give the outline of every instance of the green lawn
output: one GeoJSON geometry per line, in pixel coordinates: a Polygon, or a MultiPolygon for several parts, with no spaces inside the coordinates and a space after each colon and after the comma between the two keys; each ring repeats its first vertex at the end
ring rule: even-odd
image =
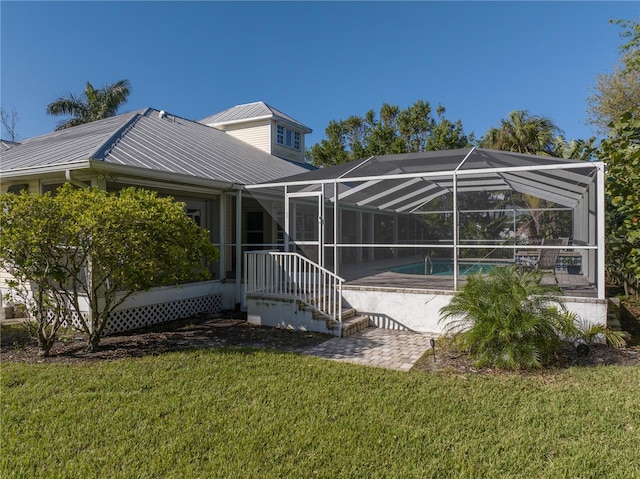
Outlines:
{"type": "Polygon", "coordinates": [[[2,364],[1,478],[102,478],[325,477],[379,478],[472,477],[545,477],[640,478],[640,369],[607,366],[522,375],[510,372],[499,376],[430,375],[419,371],[405,373],[371,368],[272,351],[223,349],[180,353],[78,366],[2,364]]]}

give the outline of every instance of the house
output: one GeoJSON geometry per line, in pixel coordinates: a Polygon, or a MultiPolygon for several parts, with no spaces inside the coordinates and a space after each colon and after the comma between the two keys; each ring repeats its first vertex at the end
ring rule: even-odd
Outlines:
{"type": "Polygon", "coordinates": [[[343,336],[369,325],[434,333],[442,332],[438,310],[448,303],[469,274],[505,264],[535,262],[544,251],[554,250],[557,263],[546,279],[562,288],[568,308],[589,322],[606,324],[607,306],[604,293],[604,164],[472,148],[372,157],[317,170],[303,163],[304,136],[311,129],[260,101],[235,107],[197,122],[149,108],[27,140],[2,152],[2,191],[50,191],[67,180],[79,186],[93,185],[112,191],[127,186],[151,188],[186,203],[187,213],[200,225],[210,230],[212,242],[220,247],[221,255],[210,281],[153,290],[133,296],[112,319],[111,332],[201,312],[238,307],[246,308],[250,323],[327,332],[343,336]],[[546,202],[541,207],[526,205],[526,197],[538,197],[546,202]],[[566,265],[580,263],[581,274],[569,276],[566,265]],[[545,242],[530,232],[544,232],[545,242]]]}
{"type": "MultiPolygon", "coordinates": [[[[2,192],[40,192],[53,191],[67,181],[80,187],[95,186],[112,192],[130,186],[149,188],[185,203],[187,212],[199,225],[211,231],[211,241],[220,248],[220,261],[213,266],[211,281],[165,288],[138,294],[125,303],[110,325],[109,330],[115,331],[142,326],[147,322],[155,322],[199,312],[204,308],[212,309],[233,308],[241,302],[240,275],[243,245],[268,244],[277,240],[276,228],[257,204],[248,197],[243,201],[244,185],[258,183],[308,171],[311,167],[299,161],[274,156],[221,130],[159,110],[146,108],[22,141],[18,144],[3,144],[0,187],[2,192]]],[[[275,132],[281,123],[301,133],[300,149],[304,143],[302,138],[310,129],[274,109],[270,109],[275,132]]],[[[0,279],[0,289],[6,289],[6,272],[0,279]]],[[[244,117],[251,130],[254,126],[245,110],[244,117]]],[[[262,111],[258,110],[257,124],[265,119],[262,111]]],[[[252,137],[260,143],[259,134],[252,137]]]]}
{"type": "Polygon", "coordinates": [[[241,140],[277,157],[302,163],[305,161],[305,134],[313,132],[310,128],[276,109],[261,101],[236,106],[221,112],[200,120],[200,123],[213,127],[226,132],[230,135],[241,140]]]}

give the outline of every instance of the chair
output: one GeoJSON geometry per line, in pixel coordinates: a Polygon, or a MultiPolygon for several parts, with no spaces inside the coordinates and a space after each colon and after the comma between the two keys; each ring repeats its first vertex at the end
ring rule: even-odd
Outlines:
{"type": "MultiPolygon", "coordinates": [[[[539,253],[536,269],[548,271],[555,271],[557,259],[559,255],[560,249],[541,249],[539,253]]],[[[542,239],[542,245],[549,246],[567,246],[569,238],[564,236],[563,238],[551,239],[542,239]]]]}

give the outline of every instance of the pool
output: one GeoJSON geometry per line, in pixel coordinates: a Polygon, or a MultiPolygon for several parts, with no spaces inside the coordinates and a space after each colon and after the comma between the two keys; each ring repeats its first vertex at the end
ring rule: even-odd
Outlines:
{"type": "MultiPolygon", "coordinates": [[[[497,267],[502,266],[508,266],[513,263],[507,262],[483,262],[481,263],[462,260],[458,262],[458,275],[461,276],[482,273],[488,273],[497,267]]],[[[440,260],[436,259],[429,262],[428,271],[434,276],[453,276],[453,260],[449,259],[440,260]]],[[[425,262],[414,263],[390,268],[389,271],[406,274],[425,275],[425,262]]]]}

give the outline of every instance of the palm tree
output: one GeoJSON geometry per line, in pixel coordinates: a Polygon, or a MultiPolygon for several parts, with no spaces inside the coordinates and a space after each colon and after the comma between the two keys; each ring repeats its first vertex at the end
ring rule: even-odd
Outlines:
{"type": "Polygon", "coordinates": [[[128,80],[124,79],[109,85],[107,85],[99,89],[95,89],[88,81],[83,95],[77,96],[70,93],[67,97],[60,97],[47,106],[47,113],[51,115],[72,115],[72,118],[62,121],[55,129],[60,130],[109,117],[114,116],[117,112],[118,108],[127,101],[127,97],[131,92],[130,84],[128,80]]]}
{"type": "Polygon", "coordinates": [[[596,138],[592,137],[586,140],[578,139],[567,142],[563,136],[559,135],[554,140],[554,152],[553,156],[560,158],[571,159],[577,159],[587,161],[592,160],[597,149],[595,142],[596,138]]]}
{"type": "Polygon", "coordinates": [[[486,275],[470,275],[464,288],[456,293],[449,304],[441,309],[442,321],[447,321],[446,330],[454,335],[460,348],[469,351],[479,366],[494,366],[508,368],[538,368],[548,361],[560,346],[560,334],[569,332],[573,333],[573,318],[564,314],[560,288],[542,283],[542,273],[538,271],[529,271],[514,266],[497,268],[486,275]]]}
{"type": "Polygon", "coordinates": [[[540,116],[531,115],[525,110],[518,110],[510,113],[507,119],[501,120],[500,127],[492,127],[480,141],[480,145],[485,148],[522,153],[542,155],[554,155],[554,138],[561,133],[559,128],[548,118],[540,116]]]}

